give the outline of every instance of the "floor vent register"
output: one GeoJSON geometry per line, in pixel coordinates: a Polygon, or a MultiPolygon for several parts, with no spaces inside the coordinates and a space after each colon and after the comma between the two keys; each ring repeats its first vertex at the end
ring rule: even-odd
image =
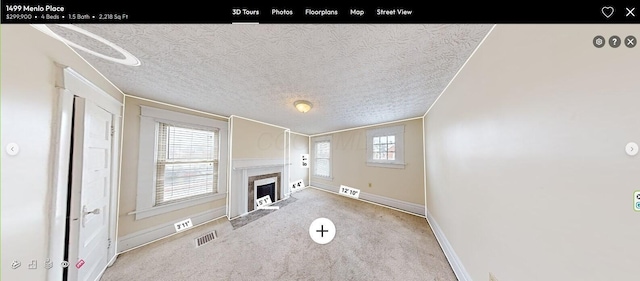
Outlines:
{"type": "Polygon", "coordinates": [[[211,231],[209,232],[196,238],[195,239],[196,244],[196,248],[201,246],[212,241],[217,238],[217,235],[215,231],[211,231]]]}

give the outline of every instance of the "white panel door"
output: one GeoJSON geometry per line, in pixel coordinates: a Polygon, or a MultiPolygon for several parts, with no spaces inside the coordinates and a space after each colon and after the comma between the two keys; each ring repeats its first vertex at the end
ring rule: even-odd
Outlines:
{"type": "Polygon", "coordinates": [[[112,159],[112,125],[113,115],[91,102],[76,96],[74,114],[73,160],[72,194],[70,236],[68,281],[95,281],[108,265],[109,233],[109,225],[112,159]]]}

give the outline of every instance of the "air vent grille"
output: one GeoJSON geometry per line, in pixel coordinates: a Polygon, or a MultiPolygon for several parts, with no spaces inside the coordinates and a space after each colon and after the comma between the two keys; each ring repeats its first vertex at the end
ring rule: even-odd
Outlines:
{"type": "Polygon", "coordinates": [[[216,231],[212,231],[200,236],[195,239],[196,245],[196,247],[199,247],[203,245],[212,241],[217,238],[217,236],[216,231]]]}

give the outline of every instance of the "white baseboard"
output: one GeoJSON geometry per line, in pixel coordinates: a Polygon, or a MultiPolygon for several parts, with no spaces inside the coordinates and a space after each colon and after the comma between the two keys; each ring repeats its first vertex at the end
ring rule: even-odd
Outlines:
{"type": "MultiPolygon", "coordinates": [[[[360,200],[371,202],[401,210],[413,214],[419,215],[424,217],[425,213],[425,206],[423,205],[407,202],[391,198],[386,197],[364,192],[361,191],[359,197],[360,200]]],[[[339,190],[339,187],[322,184],[315,183],[311,185],[311,186],[335,193],[337,194],[339,190]]]]}
{"type": "Polygon", "coordinates": [[[107,264],[101,271],[98,275],[94,281],[100,281],[100,280],[104,274],[107,268],[112,266],[115,262],[117,258],[118,254],[116,253],[107,264]]]}
{"type": "Polygon", "coordinates": [[[312,187],[314,187],[335,193],[338,193],[339,191],[339,187],[335,186],[332,186],[318,183],[314,183],[309,185],[312,187]]]}
{"type": "Polygon", "coordinates": [[[194,227],[204,223],[206,223],[226,215],[226,206],[213,209],[204,212],[180,219],[147,229],[126,235],[118,239],[118,254],[132,249],[170,236],[176,233],[174,223],[186,219],[191,218],[194,227]]]}
{"type": "Polygon", "coordinates": [[[453,248],[445,236],[442,230],[437,223],[433,217],[428,212],[427,216],[427,220],[437,240],[454,272],[456,276],[459,281],[473,281],[459,258],[453,249],[453,248]]]}
{"type": "Polygon", "coordinates": [[[111,267],[115,262],[116,261],[119,254],[117,253],[111,258],[112,259],[108,262],[107,267],[111,267]]]}

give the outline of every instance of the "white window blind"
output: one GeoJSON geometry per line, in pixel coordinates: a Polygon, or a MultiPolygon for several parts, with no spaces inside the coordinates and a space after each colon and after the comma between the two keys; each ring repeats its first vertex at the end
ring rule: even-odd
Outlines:
{"type": "Polygon", "coordinates": [[[219,131],[214,129],[208,130],[190,128],[159,122],[158,127],[156,163],[156,191],[155,202],[156,206],[175,202],[202,195],[212,194],[217,189],[218,177],[219,142],[219,131]]]}
{"type": "Polygon", "coordinates": [[[326,177],[330,177],[330,141],[320,141],[315,143],[315,154],[316,152],[315,160],[315,175],[320,176],[326,177]]]}

